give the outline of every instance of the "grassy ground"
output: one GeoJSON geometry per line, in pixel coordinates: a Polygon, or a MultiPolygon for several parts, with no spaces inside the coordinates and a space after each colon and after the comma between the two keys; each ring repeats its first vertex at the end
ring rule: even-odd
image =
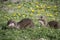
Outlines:
{"type": "MultiPolygon", "coordinates": [[[[47,19],[48,21],[55,20],[59,22],[60,22],[60,18],[59,20],[60,14],[59,15],[60,11],[60,8],[59,7],[60,5],[56,5],[56,4],[58,4],[53,1],[34,1],[32,2],[22,2],[18,4],[10,3],[1,4],[1,6],[4,6],[4,8],[0,8],[0,40],[40,40],[38,39],[43,38],[49,40],[60,40],[60,30],[58,29],[44,28],[40,25],[38,21],[36,16],[38,16],[42,15],[47,16],[47,19]],[[34,29],[30,29],[30,28],[22,30],[20,29],[21,30],[15,29],[7,29],[5,30],[6,25],[7,21],[7,20],[12,19],[16,21],[18,21],[24,18],[29,18],[33,19],[34,23],[36,27],[34,29]]],[[[58,2],[60,3],[59,0],[58,2]]]]}

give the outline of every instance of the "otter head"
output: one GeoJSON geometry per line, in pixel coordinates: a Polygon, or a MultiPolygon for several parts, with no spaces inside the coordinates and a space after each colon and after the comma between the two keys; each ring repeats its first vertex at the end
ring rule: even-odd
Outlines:
{"type": "Polygon", "coordinates": [[[7,23],[8,27],[12,27],[10,28],[16,27],[16,23],[17,24],[14,20],[9,20],[7,23]]]}

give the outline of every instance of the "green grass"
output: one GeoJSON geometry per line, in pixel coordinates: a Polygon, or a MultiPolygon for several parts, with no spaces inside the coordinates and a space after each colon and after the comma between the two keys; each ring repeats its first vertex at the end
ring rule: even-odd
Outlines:
{"type": "Polygon", "coordinates": [[[0,40],[37,40],[41,38],[44,38],[50,40],[59,40],[60,38],[60,30],[56,29],[42,28],[44,27],[38,28],[39,27],[32,29],[19,30],[15,29],[11,29],[1,30],[0,33],[0,40]],[[2,37],[3,37],[3,38],[2,39],[2,37]]]}
{"type": "MultiPolygon", "coordinates": [[[[36,16],[41,16],[42,15],[47,16],[47,19],[48,21],[55,20],[59,22],[60,22],[60,18],[59,20],[60,14],[60,10],[59,12],[60,8],[57,4],[56,6],[56,3],[53,1],[49,1],[51,0],[43,2],[42,0],[40,1],[35,1],[33,0],[33,2],[22,2],[18,4],[11,3],[7,3],[6,2],[5,7],[6,8],[8,9],[2,9],[0,7],[0,40],[39,40],[40,38],[44,38],[48,40],[60,40],[60,29],[47,28],[40,26],[39,22],[38,21],[36,16]],[[9,28],[6,29],[4,28],[8,26],[6,24],[9,19],[12,19],[16,21],[19,21],[24,18],[29,18],[33,19],[34,25],[35,23],[35,28],[34,29],[28,28],[23,30],[19,29],[20,30],[16,29],[7,29],[9,28]],[[12,10],[12,11],[11,12],[11,10],[12,10]]],[[[4,5],[4,4],[1,4],[1,6],[4,5]]],[[[59,1],[60,0],[58,0],[58,1],[59,1]]]]}

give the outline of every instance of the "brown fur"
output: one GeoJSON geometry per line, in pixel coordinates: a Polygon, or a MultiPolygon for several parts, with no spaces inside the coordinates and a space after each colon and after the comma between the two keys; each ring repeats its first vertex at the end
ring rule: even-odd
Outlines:
{"type": "Polygon", "coordinates": [[[20,21],[16,23],[15,21],[11,20],[8,21],[7,24],[8,25],[12,23],[14,23],[14,27],[18,29],[20,28],[21,29],[28,27],[32,28],[33,26],[34,28],[34,24],[32,20],[28,18],[25,18],[20,21]]]}
{"type": "Polygon", "coordinates": [[[54,28],[56,28],[54,29],[59,28],[59,23],[56,21],[49,21],[48,24],[49,26],[54,28]]]}
{"type": "Polygon", "coordinates": [[[28,18],[24,18],[26,19],[23,19],[19,22],[16,24],[20,26],[20,28],[26,28],[27,26],[30,27],[34,27],[34,24],[32,20],[28,18]]]}
{"type": "Polygon", "coordinates": [[[54,29],[60,28],[60,23],[56,21],[52,20],[54,21],[51,21],[47,22],[46,18],[44,16],[40,16],[39,20],[41,25],[44,26],[49,27],[50,26],[52,28],[56,28],[54,29]]]}

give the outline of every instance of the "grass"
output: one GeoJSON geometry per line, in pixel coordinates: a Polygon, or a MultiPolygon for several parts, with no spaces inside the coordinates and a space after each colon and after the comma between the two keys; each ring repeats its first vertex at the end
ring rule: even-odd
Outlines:
{"type": "MultiPolygon", "coordinates": [[[[47,16],[47,19],[48,21],[51,21],[51,20],[56,20],[56,21],[60,22],[59,16],[60,17],[60,14],[59,13],[60,13],[59,9],[60,10],[59,6],[58,5],[56,5],[56,3],[54,1],[45,1],[44,3],[42,0],[40,2],[39,1],[35,1],[33,0],[33,2],[22,2],[18,4],[14,4],[14,3],[7,3],[5,4],[5,8],[0,8],[0,40],[39,40],[40,38],[44,38],[48,40],[60,40],[60,29],[46,28],[41,26],[41,27],[37,19],[37,17],[36,16],[41,16],[41,15],[47,16]],[[7,27],[6,24],[9,19],[12,19],[16,21],[20,21],[21,19],[23,19],[23,18],[30,18],[33,19],[33,21],[35,25],[35,28],[34,29],[29,28],[22,30],[21,29],[18,30],[18,29],[5,29],[5,27],[7,27]],[[5,9],[5,8],[7,8],[5,9]]],[[[1,6],[4,5],[4,4],[1,4],[1,6]]],[[[59,0],[58,0],[59,1],[59,0]]]]}
{"type": "Polygon", "coordinates": [[[31,28],[23,30],[11,29],[1,30],[0,33],[0,40],[39,40],[40,38],[44,38],[50,40],[59,40],[60,38],[60,30],[56,29],[44,28],[42,27],[40,28],[36,27],[38,28],[30,29],[31,28]],[[3,38],[2,39],[2,37],[3,37],[3,38]]]}

